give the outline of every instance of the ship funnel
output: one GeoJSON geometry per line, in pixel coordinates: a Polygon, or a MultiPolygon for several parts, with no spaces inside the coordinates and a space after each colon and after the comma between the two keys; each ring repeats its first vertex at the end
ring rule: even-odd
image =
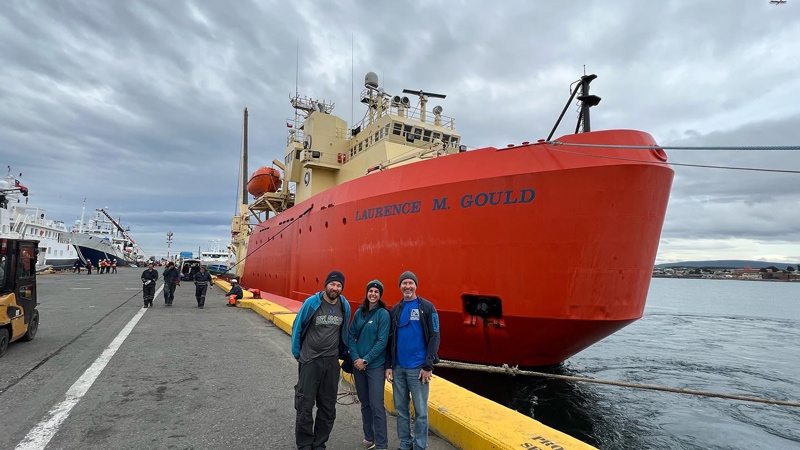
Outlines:
{"type": "Polygon", "coordinates": [[[369,89],[378,89],[379,85],[379,80],[377,75],[373,72],[368,72],[365,77],[365,87],[369,89]]]}

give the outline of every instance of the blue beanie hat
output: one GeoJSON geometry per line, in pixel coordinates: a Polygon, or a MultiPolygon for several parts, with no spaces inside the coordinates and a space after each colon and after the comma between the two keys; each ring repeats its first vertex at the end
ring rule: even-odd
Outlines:
{"type": "Polygon", "coordinates": [[[340,272],[334,270],[329,273],[325,280],[325,281],[324,285],[327,286],[327,284],[333,281],[337,281],[341,283],[342,287],[342,291],[344,289],[345,279],[344,275],[340,272]]]}

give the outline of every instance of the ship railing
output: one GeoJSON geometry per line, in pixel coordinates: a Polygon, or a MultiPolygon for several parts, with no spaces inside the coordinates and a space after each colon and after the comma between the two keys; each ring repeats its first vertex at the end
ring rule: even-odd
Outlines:
{"type": "Polygon", "coordinates": [[[301,154],[301,160],[305,163],[313,162],[314,163],[336,166],[334,165],[340,165],[346,161],[346,153],[326,152],[310,149],[305,149],[301,154]]]}
{"type": "Polygon", "coordinates": [[[293,142],[295,142],[302,143],[304,139],[304,135],[303,130],[294,128],[289,130],[287,140],[287,145],[293,142]]]}

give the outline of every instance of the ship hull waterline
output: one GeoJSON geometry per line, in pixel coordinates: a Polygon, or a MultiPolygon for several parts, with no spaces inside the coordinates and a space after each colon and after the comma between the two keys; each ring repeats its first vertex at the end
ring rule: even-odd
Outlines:
{"type": "MultiPolygon", "coordinates": [[[[602,148],[549,149],[538,144],[505,149],[486,148],[397,167],[333,187],[257,226],[249,240],[242,284],[299,301],[320,290],[328,270],[341,270],[347,278],[344,294],[354,303],[361,303],[366,283],[378,277],[386,287],[384,299],[390,306],[402,299],[396,280],[404,270],[413,270],[419,278],[418,295],[433,301],[439,311],[442,336],[439,356],[453,360],[532,367],[558,363],[642,317],[674,172],[655,151],[602,148]],[[481,297],[499,301],[502,313],[484,320],[468,304],[481,297]]],[[[561,141],[635,145],[656,145],[650,134],[615,130],[568,136],[561,141]]]]}

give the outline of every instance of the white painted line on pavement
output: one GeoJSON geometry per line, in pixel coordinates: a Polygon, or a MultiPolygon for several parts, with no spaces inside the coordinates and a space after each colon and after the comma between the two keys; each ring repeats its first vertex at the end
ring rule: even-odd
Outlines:
{"type": "Polygon", "coordinates": [[[90,290],[93,288],[87,287],[80,287],[76,288],[68,288],[71,290],[90,290]]]}
{"type": "MultiPolygon", "coordinates": [[[[64,400],[52,408],[47,414],[25,437],[14,450],[43,450],[69,415],[72,409],[86,393],[147,310],[142,307],[138,313],[132,318],[103,352],[69,389],[64,400]]],[[[163,284],[153,296],[158,296],[163,289],[163,284]]]]}

